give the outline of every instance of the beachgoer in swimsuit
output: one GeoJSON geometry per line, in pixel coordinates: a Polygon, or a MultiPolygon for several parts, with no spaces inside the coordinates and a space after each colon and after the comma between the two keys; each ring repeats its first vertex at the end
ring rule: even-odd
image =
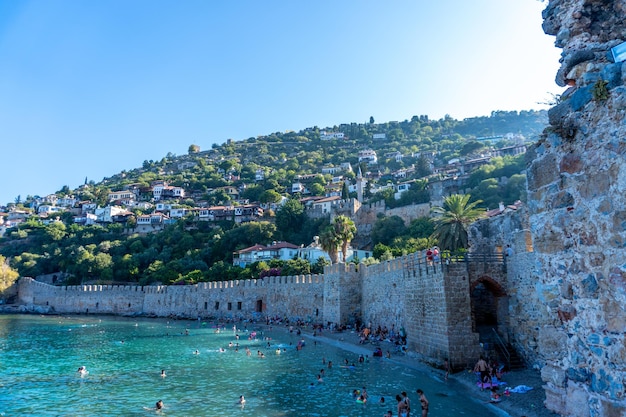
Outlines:
{"type": "Polygon", "coordinates": [[[421,406],[422,412],[422,417],[427,417],[428,413],[429,406],[429,402],[425,395],[424,394],[423,390],[419,389],[418,388],[416,392],[417,392],[421,406]]]}
{"type": "Polygon", "coordinates": [[[406,416],[409,417],[410,415],[411,407],[410,400],[407,393],[403,391],[401,394],[403,398],[403,401],[406,405],[406,412],[407,412],[406,416]]]}
{"type": "Polygon", "coordinates": [[[408,417],[408,413],[406,404],[403,399],[400,395],[396,395],[396,399],[398,403],[397,408],[397,413],[398,417],[408,417]]]}
{"type": "Polygon", "coordinates": [[[163,401],[162,400],[158,400],[155,405],[155,409],[158,410],[159,410],[163,409],[164,405],[163,401]]]}
{"type": "Polygon", "coordinates": [[[480,377],[481,389],[482,391],[484,388],[484,384],[489,382],[489,367],[487,363],[481,355],[479,360],[476,364],[474,370],[474,372],[476,372],[480,373],[480,377]]]}

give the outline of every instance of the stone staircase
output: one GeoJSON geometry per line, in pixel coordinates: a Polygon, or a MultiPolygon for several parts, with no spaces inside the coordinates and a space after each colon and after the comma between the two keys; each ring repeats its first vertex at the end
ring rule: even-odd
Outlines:
{"type": "Polygon", "coordinates": [[[507,365],[509,370],[517,370],[526,368],[526,364],[523,358],[511,344],[507,343],[503,345],[496,343],[494,346],[494,351],[498,359],[499,363],[507,365]]]}
{"type": "Polygon", "coordinates": [[[498,363],[505,365],[510,370],[516,370],[527,368],[524,358],[520,355],[512,344],[504,341],[504,339],[497,333],[493,327],[489,326],[485,326],[479,329],[479,338],[480,342],[483,347],[485,357],[497,359],[498,363]]]}

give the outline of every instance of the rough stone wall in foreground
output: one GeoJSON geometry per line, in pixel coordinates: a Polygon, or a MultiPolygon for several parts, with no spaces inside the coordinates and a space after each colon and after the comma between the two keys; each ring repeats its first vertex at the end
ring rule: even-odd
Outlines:
{"type": "Polygon", "coordinates": [[[549,111],[549,126],[544,136],[529,153],[528,181],[530,222],[536,261],[532,279],[536,281],[534,294],[529,294],[529,302],[544,310],[535,317],[537,328],[537,352],[546,363],[541,372],[546,385],[547,407],[563,415],[578,417],[605,417],[626,415],[626,87],[626,63],[612,61],[610,49],[626,40],[626,1],[596,0],[551,0],[544,12],[544,32],[556,36],[556,46],[563,48],[561,67],[556,76],[557,85],[569,86],[560,103],[549,111]]]}

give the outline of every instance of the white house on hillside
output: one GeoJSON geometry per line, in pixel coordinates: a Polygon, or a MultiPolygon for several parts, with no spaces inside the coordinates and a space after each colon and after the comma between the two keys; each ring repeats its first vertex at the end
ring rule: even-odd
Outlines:
{"type": "Polygon", "coordinates": [[[320,139],[322,140],[343,139],[344,139],[345,136],[343,132],[331,132],[323,131],[321,132],[320,133],[320,139]]]}
{"type": "Polygon", "coordinates": [[[97,221],[101,223],[113,223],[113,217],[121,214],[126,212],[126,209],[118,206],[108,206],[103,208],[97,208],[94,213],[97,217],[97,221]]]}
{"type": "Polygon", "coordinates": [[[326,198],[320,199],[312,203],[312,208],[315,210],[319,210],[325,214],[330,213],[332,206],[341,200],[341,196],[333,196],[326,198]]]}
{"type": "Polygon", "coordinates": [[[377,155],[375,151],[370,149],[366,149],[366,150],[359,151],[358,156],[358,161],[361,162],[365,161],[369,164],[376,164],[377,162],[377,155]]]}
{"type": "MultiPolygon", "coordinates": [[[[330,261],[330,257],[326,251],[324,251],[319,243],[319,237],[315,236],[313,242],[308,246],[299,248],[297,256],[302,259],[308,260],[313,265],[320,257],[330,261]]],[[[351,263],[355,256],[360,260],[371,257],[374,254],[370,251],[356,250],[349,246],[347,252],[347,261],[351,263]]],[[[339,262],[343,262],[343,254],[339,250],[338,255],[339,262]]]]}
{"type": "Polygon", "coordinates": [[[249,264],[259,261],[269,261],[273,259],[282,260],[290,260],[297,256],[299,246],[286,242],[274,242],[271,244],[266,246],[258,244],[235,252],[233,254],[233,265],[239,266],[244,268],[249,264]]]}

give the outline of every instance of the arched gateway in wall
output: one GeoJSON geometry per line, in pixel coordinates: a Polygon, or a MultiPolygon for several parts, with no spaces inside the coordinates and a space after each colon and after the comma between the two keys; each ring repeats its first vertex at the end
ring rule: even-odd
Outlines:
{"type": "Polygon", "coordinates": [[[495,332],[504,340],[508,339],[506,332],[507,328],[506,324],[508,320],[508,297],[505,290],[501,284],[488,275],[484,275],[470,282],[471,313],[473,326],[473,331],[479,334],[479,339],[481,343],[495,343],[494,338],[496,337],[495,332]]]}

